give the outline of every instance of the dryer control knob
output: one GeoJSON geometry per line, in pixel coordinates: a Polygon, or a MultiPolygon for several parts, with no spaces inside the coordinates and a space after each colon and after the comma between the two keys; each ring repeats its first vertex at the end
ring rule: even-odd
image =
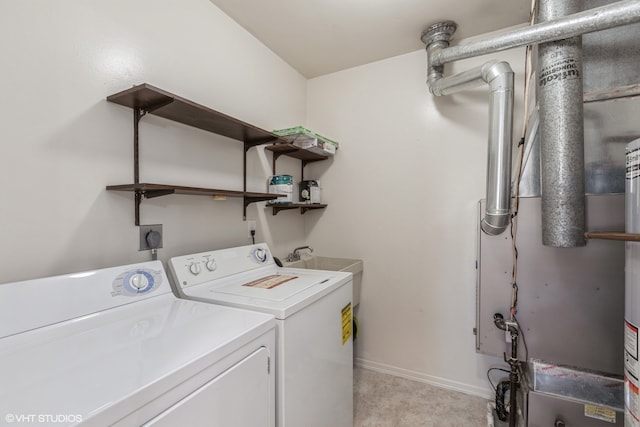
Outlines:
{"type": "Polygon", "coordinates": [[[195,275],[199,274],[201,270],[200,265],[199,263],[192,262],[189,267],[189,271],[194,275],[195,275]]]}
{"type": "Polygon", "coordinates": [[[215,259],[208,259],[206,263],[206,268],[210,271],[214,271],[217,267],[215,259]]]}
{"type": "Polygon", "coordinates": [[[143,274],[135,274],[130,277],[129,282],[132,288],[138,290],[142,290],[148,287],[149,285],[149,281],[145,275],[143,274]]]}

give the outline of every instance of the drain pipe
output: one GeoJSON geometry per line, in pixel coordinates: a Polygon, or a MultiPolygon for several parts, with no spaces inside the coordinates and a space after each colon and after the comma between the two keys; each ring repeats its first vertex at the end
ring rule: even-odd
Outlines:
{"type": "MultiPolygon", "coordinates": [[[[448,95],[481,85],[485,83],[489,85],[490,95],[488,153],[485,214],[481,222],[481,229],[488,235],[499,235],[508,227],[510,218],[510,198],[511,160],[514,87],[514,73],[507,62],[489,61],[483,65],[452,76],[443,77],[443,66],[429,66],[428,75],[428,84],[432,94],[438,96],[448,95]]],[[[432,25],[423,33],[422,40],[426,45],[428,57],[434,52],[447,47],[450,39],[457,27],[455,23],[449,21],[432,25]]]]}

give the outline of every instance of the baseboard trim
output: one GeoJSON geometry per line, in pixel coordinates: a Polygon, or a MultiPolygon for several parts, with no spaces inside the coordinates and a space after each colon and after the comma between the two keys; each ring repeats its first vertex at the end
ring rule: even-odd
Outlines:
{"type": "Polygon", "coordinates": [[[484,388],[442,378],[381,363],[368,360],[361,358],[355,358],[355,365],[359,367],[408,379],[467,394],[489,399],[495,398],[492,390],[488,388],[484,388]]]}

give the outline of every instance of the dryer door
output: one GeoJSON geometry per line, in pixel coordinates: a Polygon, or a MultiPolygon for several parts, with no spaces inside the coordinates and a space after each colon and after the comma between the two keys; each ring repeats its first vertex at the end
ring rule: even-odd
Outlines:
{"type": "Polygon", "coordinates": [[[187,426],[193,427],[216,426],[255,427],[272,427],[274,423],[274,414],[271,406],[270,391],[269,352],[264,346],[201,387],[197,390],[145,424],[143,427],[164,427],[187,426]]]}

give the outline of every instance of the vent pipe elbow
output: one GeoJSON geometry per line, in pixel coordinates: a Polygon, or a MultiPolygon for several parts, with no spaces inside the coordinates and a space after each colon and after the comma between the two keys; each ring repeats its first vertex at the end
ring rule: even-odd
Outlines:
{"type": "Polygon", "coordinates": [[[502,213],[490,213],[485,210],[485,215],[482,219],[480,225],[482,231],[486,234],[494,236],[500,234],[505,231],[509,224],[510,218],[510,212],[502,213]]]}

